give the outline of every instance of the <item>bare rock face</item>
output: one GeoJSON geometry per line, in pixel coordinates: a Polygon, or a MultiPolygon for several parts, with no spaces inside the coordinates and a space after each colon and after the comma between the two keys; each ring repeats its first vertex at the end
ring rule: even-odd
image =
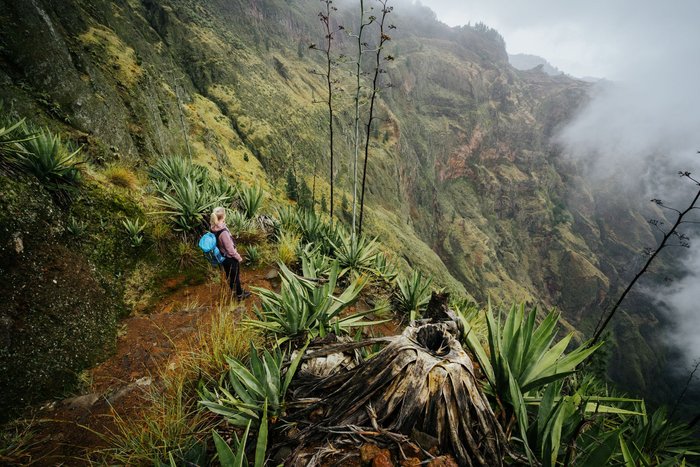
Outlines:
{"type": "MultiPolygon", "coordinates": [[[[413,437],[415,433],[437,440],[439,451],[454,455],[460,465],[495,466],[503,464],[503,459],[507,451],[505,437],[475,375],[472,361],[457,339],[450,331],[455,329],[454,322],[448,321],[409,327],[400,335],[385,339],[389,343],[379,354],[350,370],[328,376],[310,388],[306,386],[299,396],[319,400],[306,410],[314,412],[322,408],[324,414],[301,434],[302,447],[328,438],[349,427],[365,427],[369,430],[413,437]]],[[[348,349],[347,343],[325,348],[323,353],[348,349]]]]}

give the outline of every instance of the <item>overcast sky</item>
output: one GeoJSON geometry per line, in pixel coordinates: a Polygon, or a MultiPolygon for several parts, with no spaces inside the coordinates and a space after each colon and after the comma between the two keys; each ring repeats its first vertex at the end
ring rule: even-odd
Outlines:
{"type": "Polygon", "coordinates": [[[665,63],[670,48],[692,62],[699,62],[698,45],[700,41],[700,1],[694,0],[635,0],[589,0],[578,2],[555,0],[419,0],[423,4],[434,10],[440,20],[452,26],[481,21],[499,31],[506,41],[509,53],[528,53],[542,56],[555,66],[572,75],[604,77],[615,79],[625,76],[631,70],[637,70],[642,63],[665,63]]]}

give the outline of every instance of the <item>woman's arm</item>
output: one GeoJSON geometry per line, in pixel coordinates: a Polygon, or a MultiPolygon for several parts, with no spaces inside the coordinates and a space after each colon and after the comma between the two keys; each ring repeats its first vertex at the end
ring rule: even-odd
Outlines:
{"type": "Polygon", "coordinates": [[[227,256],[235,258],[237,261],[242,262],[242,258],[235,248],[233,240],[231,235],[228,230],[221,233],[221,241],[224,252],[227,256]]]}

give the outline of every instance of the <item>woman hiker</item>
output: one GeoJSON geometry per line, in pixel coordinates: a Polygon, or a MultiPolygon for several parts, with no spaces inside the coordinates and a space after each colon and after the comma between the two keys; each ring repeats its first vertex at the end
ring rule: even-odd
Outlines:
{"type": "Polygon", "coordinates": [[[240,265],[242,262],[242,258],[235,248],[235,243],[230,232],[225,223],[225,209],[222,207],[216,207],[212,212],[210,220],[211,232],[215,234],[217,238],[217,245],[220,251],[225,258],[223,263],[221,264],[226,274],[231,291],[235,291],[238,299],[243,300],[249,296],[250,292],[244,291],[241,285],[240,274],[240,265]]]}

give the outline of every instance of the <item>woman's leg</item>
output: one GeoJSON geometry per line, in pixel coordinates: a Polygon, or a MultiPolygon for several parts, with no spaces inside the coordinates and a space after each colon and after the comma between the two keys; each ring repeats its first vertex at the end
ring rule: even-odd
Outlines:
{"type": "Polygon", "coordinates": [[[232,291],[235,290],[236,294],[239,297],[244,293],[241,285],[240,276],[240,269],[239,262],[231,257],[232,266],[231,267],[229,279],[229,284],[232,291]]]}

